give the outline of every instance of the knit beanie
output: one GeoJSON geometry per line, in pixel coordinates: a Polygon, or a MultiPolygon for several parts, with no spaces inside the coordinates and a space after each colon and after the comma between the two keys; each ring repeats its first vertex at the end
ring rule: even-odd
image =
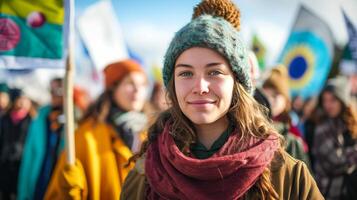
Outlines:
{"type": "Polygon", "coordinates": [[[347,78],[342,76],[338,76],[338,77],[331,79],[328,80],[326,85],[321,93],[322,95],[325,91],[329,91],[330,92],[340,100],[346,106],[348,106],[351,102],[350,89],[349,84],[347,78]]]}
{"type": "Polygon", "coordinates": [[[278,65],[272,69],[266,80],[265,80],[263,84],[263,88],[272,88],[285,97],[288,102],[290,102],[289,83],[289,77],[287,67],[286,67],[283,65],[278,65]]]}
{"type": "Polygon", "coordinates": [[[7,84],[5,83],[0,83],[0,92],[5,93],[9,93],[9,88],[7,84]]]}
{"type": "Polygon", "coordinates": [[[18,88],[14,88],[10,90],[10,98],[12,102],[13,102],[20,97],[25,95],[22,89],[18,88]]]}
{"type": "Polygon", "coordinates": [[[193,19],[176,33],[168,48],[164,59],[163,76],[164,85],[167,87],[169,82],[172,77],[176,60],[184,51],[193,47],[202,47],[214,50],[225,58],[228,62],[238,82],[244,87],[247,92],[252,93],[252,85],[250,75],[250,69],[248,63],[248,58],[247,51],[238,32],[240,23],[240,12],[230,0],[203,0],[194,10],[193,19]]]}
{"type": "Polygon", "coordinates": [[[114,86],[119,82],[127,75],[132,72],[140,72],[144,74],[145,74],[144,70],[143,69],[140,65],[140,64],[135,61],[130,59],[126,59],[121,61],[110,64],[104,69],[105,83],[105,89],[108,89],[114,86]]]}

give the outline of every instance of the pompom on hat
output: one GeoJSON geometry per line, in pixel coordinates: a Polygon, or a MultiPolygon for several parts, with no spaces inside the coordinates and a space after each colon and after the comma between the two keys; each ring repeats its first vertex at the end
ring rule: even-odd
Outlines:
{"type": "Polygon", "coordinates": [[[238,32],[240,23],[239,18],[240,14],[239,11],[231,1],[227,0],[204,0],[195,7],[192,21],[178,31],[171,42],[164,58],[163,77],[164,85],[167,87],[172,77],[176,60],[184,51],[193,47],[200,47],[209,48],[216,51],[221,55],[226,58],[238,82],[244,87],[247,92],[252,93],[253,89],[252,82],[250,76],[250,68],[248,62],[248,56],[247,51],[238,32]]]}
{"type": "Polygon", "coordinates": [[[132,72],[140,72],[144,74],[145,74],[144,70],[139,63],[135,61],[130,59],[126,59],[121,61],[112,63],[107,66],[104,70],[105,82],[105,89],[107,89],[111,88],[117,84],[119,82],[127,75],[132,72]]]}

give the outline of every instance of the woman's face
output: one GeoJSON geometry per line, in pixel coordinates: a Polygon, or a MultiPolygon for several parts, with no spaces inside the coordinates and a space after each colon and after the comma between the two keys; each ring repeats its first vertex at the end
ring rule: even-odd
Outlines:
{"type": "Polygon", "coordinates": [[[9,104],[10,101],[8,93],[0,92],[0,110],[6,109],[6,108],[9,104]]]}
{"type": "Polygon", "coordinates": [[[51,99],[51,103],[53,107],[62,107],[63,105],[63,98],[64,92],[62,83],[58,81],[55,80],[50,82],[50,87],[51,99]]]}
{"type": "Polygon", "coordinates": [[[121,80],[121,81],[115,89],[114,92],[114,98],[115,102],[118,106],[126,111],[140,111],[142,110],[146,100],[147,84],[147,80],[145,74],[144,74],[140,72],[131,72],[121,80]]]}
{"type": "Polygon", "coordinates": [[[263,88],[264,93],[266,96],[270,104],[272,116],[275,117],[279,116],[282,112],[283,113],[287,105],[287,102],[283,95],[279,93],[274,89],[269,87],[265,88],[263,88]]]}
{"type": "Polygon", "coordinates": [[[168,107],[168,102],[166,100],[165,93],[163,89],[159,89],[154,95],[154,100],[153,98],[154,103],[157,107],[158,109],[162,111],[167,109],[169,106],[168,107]]]}
{"type": "Polygon", "coordinates": [[[329,117],[334,118],[338,116],[341,112],[342,110],[342,106],[341,102],[330,92],[326,91],[322,94],[322,105],[324,110],[329,117]]]}
{"type": "Polygon", "coordinates": [[[195,124],[200,125],[213,123],[226,116],[227,113],[231,104],[234,81],[234,77],[229,65],[225,59],[221,55],[210,49],[204,48],[194,47],[183,52],[176,61],[174,73],[174,79],[175,91],[180,108],[184,115],[190,119],[195,124]]]}
{"type": "Polygon", "coordinates": [[[28,110],[26,111],[30,110],[31,106],[31,104],[32,104],[30,99],[25,96],[20,96],[22,97],[17,98],[14,104],[15,111],[16,110],[21,110],[19,109],[28,110]]]}

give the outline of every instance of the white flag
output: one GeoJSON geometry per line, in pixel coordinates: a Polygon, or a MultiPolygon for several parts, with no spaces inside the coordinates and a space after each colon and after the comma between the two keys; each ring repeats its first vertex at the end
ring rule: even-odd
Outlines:
{"type": "Polygon", "coordinates": [[[110,1],[108,0],[103,0],[96,3],[88,8],[78,20],[78,27],[80,35],[82,38],[97,69],[102,70],[109,64],[116,61],[128,58],[128,53],[123,36],[119,23],[116,17],[110,1]]]}

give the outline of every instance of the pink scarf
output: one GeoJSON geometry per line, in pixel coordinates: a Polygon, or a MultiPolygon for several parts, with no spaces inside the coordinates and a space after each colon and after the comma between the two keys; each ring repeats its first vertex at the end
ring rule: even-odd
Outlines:
{"type": "Polygon", "coordinates": [[[21,110],[12,111],[10,114],[11,119],[14,124],[18,124],[19,122],[27,116],[28,112],[28,110],[24,109],[19,109],[21,110]]]}
{"type": "Polygon", "coordinates": [[[145,167],[146,176],[149,183],[147,190],[147,199],[195,199],[199,200],[206,199],[238,199],[244,195],[254,184],[266,167],[270,164],[279,145],[278,139],[272,135],[267,139],[263,140],[259,139],[252,139],[243,150],[238,150],[237,145],[242,146],[236,131],[231,134],[226,142],[219,151],[209,158],[201,160],[185,156],[178,148],[169,132],[169,127],[167,124],[163,132],[159,135],[158,139],[149,146],[147,153],[145,167]]]}

